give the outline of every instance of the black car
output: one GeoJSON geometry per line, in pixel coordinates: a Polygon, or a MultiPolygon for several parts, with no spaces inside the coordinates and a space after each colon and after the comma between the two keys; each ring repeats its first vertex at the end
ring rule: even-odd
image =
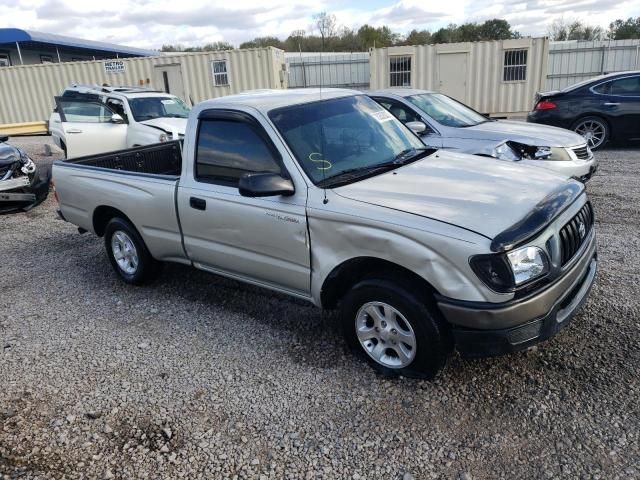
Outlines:
{"type": "Polygon", "coordinates": [[[627,141],[640,139],[640,71],[631,71],[600,76],[568,87],[562,90],[537,94],[535,108],[528,114],[527,121],[571,129],[584,136],[592,150],[599,148],[609,140],[627,141]]]}

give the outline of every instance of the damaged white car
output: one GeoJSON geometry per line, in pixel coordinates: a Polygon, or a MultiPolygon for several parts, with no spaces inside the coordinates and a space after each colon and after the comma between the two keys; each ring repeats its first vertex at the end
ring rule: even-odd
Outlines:
{"type": "Polygon", "coordinates": [[[45,200],[48,194],[49,186],[49,176],[47,172],[41,173],[36,165],[24,151],[7,143],[8,136],[0,136],[0,214],[29,210],[45,200]]]}
{"type": "Polygon", "coordinates": [[[56,145],[64,151],[67,158],[73,158],[173,140],[178,140],[184,137],[190,107],[182,100],[174,95],[137,87],[106,87],[74,84],[66,88],[61,96],[55,98],[56,107],[49,120],[49,130],[56,145]]]}
{"type": "Polygon", "coordinates": [[[587,144],[584,138],[574,132],[560,128],[517,121],[499,120],[490,119],[454,99],[440,93],[406,88],[391,88],[367,93],[375,100],[420,136],[424,143],[431,147],[496,158],[502,160],[527,164],[548,169],[585,182],[591,178],[597,169],[597,161],[587,144]]]}

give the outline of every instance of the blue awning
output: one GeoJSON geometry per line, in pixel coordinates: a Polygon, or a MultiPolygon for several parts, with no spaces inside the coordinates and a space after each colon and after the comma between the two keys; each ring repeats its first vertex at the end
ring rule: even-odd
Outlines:
{"type": "Polygon", "coordinates": [[[158,51],[148,50],[108,43],[81,39],[59,35],[12,28],[0,28],[0,44],[6,44],[26,42],[35,42],[54,46],[69,47],[77,49],[81,49],[116,53],[137,56],[157,56],[162,54],[158,51]]]}

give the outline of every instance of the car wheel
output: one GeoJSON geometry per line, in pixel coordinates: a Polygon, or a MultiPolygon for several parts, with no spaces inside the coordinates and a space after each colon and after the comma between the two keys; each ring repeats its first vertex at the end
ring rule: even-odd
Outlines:
{"type": "Polygon", "coordinates": [[[379,372],[386,376],[403,376],[417,378],[433,378],[445,365],[447,356],[451,348],[448,333],[435,306],[431,306],[429,302],[407,282],[400,282],[396,279],[373,278],[362,281],[354,286],[341,301],[341,318],[345,339],[354,352],[363,358],[379,372]]]}
{"type": "Polygon", "coordinates": [[[161,264],[152,257],[140,235],[129,222],[121,218],[112,218],[105,228],[105,245],[109,259],[115,272],[128,284],[140,285],[151,280],[157,276],[161,264]]]}
{"type": "Polygon", "coordinates": [[[596,150],[604,145],[608,141],[610,133],[608,124],[604,119],[594,116],[590,116],[582,118],[575,122],[572,128],[574,131],[584,137],[591,150],[596,150]]]}

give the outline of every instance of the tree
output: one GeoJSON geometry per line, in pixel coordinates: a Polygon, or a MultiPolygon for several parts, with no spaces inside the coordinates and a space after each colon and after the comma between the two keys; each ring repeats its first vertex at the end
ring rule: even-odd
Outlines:
{"type": "Polygon", "coordinates": [[[161,49],[162,52],[192,52],[215,51],[231,50],[235,48],[230,43],[223,41],[219,41],[217,42],[213,42],[206,44],[203,46],[189,47],[185,47],[180,44],[171,44],[163,45],[161,49]]]}
{"type": "Polygon", "coordinates": [[[407,34],[405,38],[400,42],[404,45],[422,45],[431,43],[432,37],[431,33],[427,30],[423,30],[419,31],[414,29],[407,34]]]}
{"type": "Polygon", "coordinates": [[[257,37],[250,41],[241,43],[240,45],[240,49],[253,48],[274,47],[284,49],[285,45],[281,40],[276,37],[272,36],[266,36],[264,37],[257,37]]]}
{"type": "Polygon", "coordinates": [[[321,12],[313,16],[313,19],[315,23],[315,27],[319,30],[320,36],[324,39],[330,38],[335,36],[337,31],[336,28],[336,19],[335,15],[331,14],[327,14],[327,12],[321,12]]]}
{"type": "Polygon", "coordinates": [[[609,27],[609,38],[616,40],[631,39],[636,39],[640,38],[640,17],[635,18],[631,17],[626,20],[618,19],[611,23],[609,27]]]}
{"type": "Polygon", "coordinates": [[[520,38],[521,36],[518,32],[512,31],[509,23],[503,19],[492,19],[486,21],[479,26],[480,40],[503,40],[516,38],[520,38]]]}
{"type": "Polygon", "coordinates": [[[388,26],[378,27],[374,27],[366,24],[358,28],[357,35],[362,44],[362,48],[366,50],[371,47],[385,47],[394,45],[399,40],[399,35],[391,31],[388,26]]]}
{"type": "Polygon", "coordinates": [[[563,18],[559,18],[550,23],[548,34],[551,40],[557,41],[576,40],[598,40],[603,38],[604,34],[603,29],[598,26],[593,26],[587,25],[578,20],[566,20],[563,18]]]}

